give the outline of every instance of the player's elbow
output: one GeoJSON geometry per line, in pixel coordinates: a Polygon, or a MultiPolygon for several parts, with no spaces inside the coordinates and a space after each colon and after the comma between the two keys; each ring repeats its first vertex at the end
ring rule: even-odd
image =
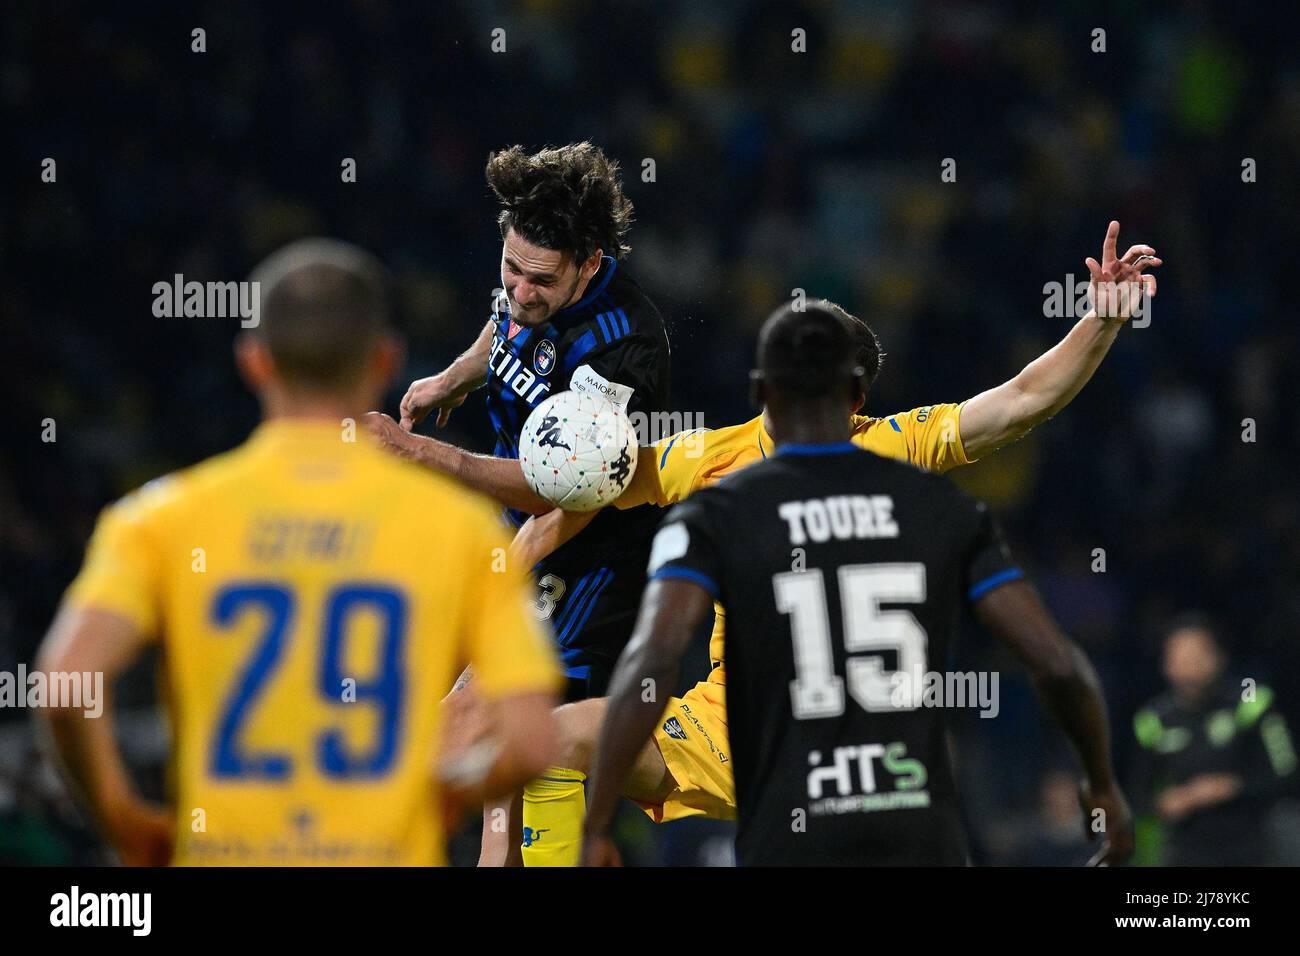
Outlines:
{"type": "Polygon", "coordinates": [[[972,400],[962,414],[961,435],[967,455],[973,459],[979,459],[1025,437],[1036,425],[1050,417],[1050,411],[1045,410],[1038,396],[1017,378],[972,400]]]}
{"type": "Polygon", "coordinates": [[[1011,380],[1007,392],[1007,412],[1005,420],[1005,431],[1009,433],[1008,441],[1018,440],[1035,427],[1049,420],[1066,403],[1059,391],[1041,380],[1041,376],[1034,374],[1031,366],[1011,380]]]}
{"type": "Polygon", "coordinates": [[[518,500],[507,503],[534,517],[539,517],[547,514],[556,508],[554,504],[539,496],[528,487],[519,490],[518,500]]]}
{"type": "MultiPolygon", "coordinates": [[[[70,643],[48,640],[39,652],[27,679],[27,689],[37,688],[41,690],[40,705],[35,712],[38,719],[48,725],[65,727],[80,719],[85,709],[82,690],[91,691],[95,685],[95,675],[78,659],[70,643]]],[[[103,687],[102,674],[98,686],[103,687]]],[[[92,695],[86,693],[87,700],[92,695]]]]}

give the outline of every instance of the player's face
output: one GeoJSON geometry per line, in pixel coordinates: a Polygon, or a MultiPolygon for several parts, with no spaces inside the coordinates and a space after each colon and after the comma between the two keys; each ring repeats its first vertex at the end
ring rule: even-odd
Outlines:
{"type": "Polygon", "coordinates": [[[596,269],[579,268],[568,254],[530,243],[510,229],[503,243],[501,270],[502,282],[508,297],[512,316],[519,325],[536,326],[548,321],[556,312],[575,301],[580,293],[580,288],[596,269]]]}
{"type": "Polygon", "coordinates": [[[1218,674],[1222,665],[1218,651],[1203,632],[1194,628],[1187,628],[1170,635],[1164,647],[1164,672],[1167,680],[1176,690],[1194,694],[1209,684],[1218,674]]]}

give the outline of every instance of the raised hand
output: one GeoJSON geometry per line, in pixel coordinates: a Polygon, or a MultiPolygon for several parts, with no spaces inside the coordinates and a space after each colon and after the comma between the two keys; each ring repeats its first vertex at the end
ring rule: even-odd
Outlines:
{"type": "Polygon", "coordinates": [[[1084,831],[1088,841],[1097,842],[1099,834],[1094,825],[1096,812],[1100,810],[1104,829],[1100,832],[1101,845],[1087,865],[1092,866],[1108,866],[1122,864],[1132,856],[1135,844],[1133,816],[1127,801],[1118,787],[1092,788],[1085,782],[1080,786],[1079,799],[1084,818],[1084,831]]]}
{"type": "Polygon", "coordinates": [[[369,412],[364,415],[363,423],[371,436],[385,450],[404,459],[411,460],[415,457],[416,442],[431,440],[412,435],[389,416],[380,412],[369,412]]]}
{"type": "Polygon", "coordinates": [[[620,855],[613,841],[608,836],[585,836],[584,840],[580,865],[584,867],[621,867],[622,863],[620,855]]]}
{"type": "Polygon", "coordinates": [[[106,822],[110,842],[117,851],[123,865],[135,867],[141,866],[156,867],[168,865],[174,853],[175,816],[168,808],[137,798],[133,798],[114,807],[106,822]]]}
{"type": "Polygon", "coordinates": [[[1116,255],[1120,225],[1118,221],[1110,221],[1103,246],[1101,263],[1089,256],[1085,261],[1090,274],[1090,297],[1098,316],[1105,319],[1127,320],[1140,311],[1142,302],[1156,295],[1156,278],[1152,275],[1144,274],[1144,269],[1161,266],[1162,260],[1156,257],[1154,248],[1141,244],[1131,246],[1121,258],[1116,255]]]}
{"type": "Polygon", "coordinates": [[[400,426],[409,432],[435,409],[439,410],[435,425],[440,428],[446,425],[452,410],[465,402],[465,394],[456,395],[446,376],[440,374],[417,380],[411,384],[400,404],[400,426]]]}

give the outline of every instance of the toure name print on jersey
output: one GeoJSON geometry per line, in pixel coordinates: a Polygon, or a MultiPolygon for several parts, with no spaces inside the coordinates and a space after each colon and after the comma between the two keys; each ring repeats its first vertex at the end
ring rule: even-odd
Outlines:
{"type": "Polygon", "coordinates": [[[779,505],[778,513],[788,524],[790,544],[801,545],[811,541],[821,543],[831,539],[842,540],[898,537],[899,529],[893,515],[893,499],[887,495],[837,495],[823,498],[786,502],[779,505]]]}

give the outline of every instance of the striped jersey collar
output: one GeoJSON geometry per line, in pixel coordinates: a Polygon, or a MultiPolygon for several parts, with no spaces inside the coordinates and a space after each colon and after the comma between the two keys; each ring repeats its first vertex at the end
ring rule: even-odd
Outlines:
{"type": "Polygon", "coordinates": [[[582,298],[577,302],[559,311],[554,318],[566,318],[589,306],[602,294],[612,278],[617,268],[618,262],[611,256],[603,256],[601,267],[591,281],[582,298]]]}

